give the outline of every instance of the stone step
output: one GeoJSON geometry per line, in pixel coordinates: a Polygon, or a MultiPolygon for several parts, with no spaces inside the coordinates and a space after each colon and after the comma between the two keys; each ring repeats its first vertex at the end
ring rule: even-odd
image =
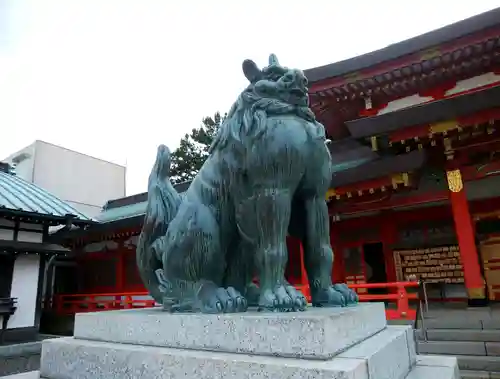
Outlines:
{"type": "Polygon", "coordinates": [[[483,356],[487,355],[486,350],[485,342],[459,341],[419,341],[417,344],[417,349],[418,353],[423,354],[427,354],[454,355],[483,356]]]}
{"type": "Polygon", "coordinates": [[[425,329],[429,330],[434,329],[450,329],[457,330],[455,329],[479,330],[483,330],[483,321],[480,319],[472,317],[470,316],[456,317],[448,317],[444,316],[439,318],[427,319],[424,320],[425,329]]]}
{"type": "Polygon", "coordinates": [[[458,311],[449,312],[444,311],[438,315],[435,314],[431,316],[425,314],[424,322],[426,329],[471,329],[500,330],[500,312],[493,313],[489,313],[467,310],[469,311],[456,312],[458,311]]]}
{"type": "MultiPolygon", "coordinates": [[[[244,372],[246,377],[259,378],[273,377],[278,378],[301,377],[316,378],[337,377],[363,379],[396,379],[403,378],[409,373],[412,363],[416,363],[416,357],[408,345],[414,342],[410,327],[389,327],[331,359],[326,360],[289,358],[207,351],[144,346],[66,338],[44,341],[42,352],[41,375],[47,378],[70,378],[77,372],[79,379],[92,379],[174,377],[204,378],[208,376],[212,377],[233,378],[239,372],[244,372]]],[[[439,378],[455,378],[436,366],[439,378]]],[[[437,362],[440,357],[433,357],[437,362]]],[[[410,379],[420,378],[415,376],[410,379]]]]}
{"type": "Polygon", "coordinates": [[[489,372],[481,371],[480,371],[460,370],[460,373],[461,379],[490,379],[491,377],[489,372]]]}
{"type": "Polygon", "coordinates": [[[118,343],[127,343],[140,345],[217,351],[223,352],[319,359],[329,358],[384,329],[386,324],[384,303],[365,303],[354,307],[336,308],[312,308],[305,312],[289,313],[267,313],[251,312],[224,315],[168,313],[159,308],[151,308],[77,314],[75,320],[74,338],[79,339],[118,343]]]}
{"type": "Polygon", "coordinates": [[[493,356],[500,356],[500,342],[461,341],[431,341],[429,336],[428,341],[418,341],[417,346],[418,352],[422,354],[431,354],[454,355],[476,355],[480,356],[484,355],[493,356]]]}
{"type": "MultiPolygon", "coordinates": [[[[466,341],[489,342],[500,342],[500,330],[485,330],[469,329],[461,330],[439,329],[426,330],[427,334],[427,339],[431,341],[466,341]]],[[[419,339],[423,339],[422,330],[418,330],[417,335],[419,339]]]]}
{"type": "MultiPolygon", "coordinates": [[[[460,370],[477,371],[484,371],[492,373],[500,373],[500,357],[494,356],[486,356],[460,355],[456,356],[460,370]]],[[[500,375],[497,377],[500,378],[500,375]]]]}
{"type": "Polygon", "coordinates": [[[486,319],[482,320],[483,329],[496,330],[500,330],[500,317],[496,316],[498,317],[493,317],[489,319],[486,319]]]}

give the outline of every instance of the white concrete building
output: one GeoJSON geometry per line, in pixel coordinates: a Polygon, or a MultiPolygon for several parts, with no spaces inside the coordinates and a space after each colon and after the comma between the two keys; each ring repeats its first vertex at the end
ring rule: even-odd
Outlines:
{"type": "Polygon", "coordinates": [[[46,272],[45,268],[51,258],[61,254],[65,254],[70,251],[58,245],[53,245],[47,242],[49,227],[61,225],[69,226],[73,225],[84,226],[93,223],[91,219],[70,205],[37,186],[11,173],[10,165],[0,162],[0,344],[3,339],[16,341],[29,340],[38,332],[42,307],[42,292],[46,272]]]}
{"type": "Polygon", "coordinates": [[[38,140],[37,141],[4,159],[2,161],[15,167],[16,175],[21,178],[40,187],[68,203],[79,211],[89,216],[94,217],[100,212],[102,207],[109,199],[123,198],[126,194],[126,167],[80,153],[52,144],[38,140]]]}

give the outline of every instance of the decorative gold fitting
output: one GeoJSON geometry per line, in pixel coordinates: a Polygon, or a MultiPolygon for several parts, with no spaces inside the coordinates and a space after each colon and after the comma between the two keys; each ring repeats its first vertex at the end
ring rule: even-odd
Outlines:
{"type": "Polygon", "coordinates": [[[447,171],[447,177],[448,187],[450,191],[456,193],[460,192],[463,188],[463,183],[460,170],[458,169],[451,171],[447,171]]]}
{"type": "Polygon", "coordinates": [[[378,149],[378,143],[377,138],[376,136],[372,136],[371,139],[371,143],[372,149],[373,151],[377,151],[378,149]]]}
{"type": "Polygon", "coordinates": [[[408,173],[404,173],[402,174],[403,184],[405,186],[409,186],[409,175],[408,173]]]}

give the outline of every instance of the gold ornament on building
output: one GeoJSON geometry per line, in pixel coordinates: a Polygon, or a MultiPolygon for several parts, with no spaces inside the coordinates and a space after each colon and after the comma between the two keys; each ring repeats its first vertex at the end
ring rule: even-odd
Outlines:
{"type": "Polygon", "coordinates": [[[457,170],[449,171],[447,172],[447,176],[448,186],[450,191],[455,193],[460,192],[463,188],[463,183],[460,170],[456,169],[457,170]]]}

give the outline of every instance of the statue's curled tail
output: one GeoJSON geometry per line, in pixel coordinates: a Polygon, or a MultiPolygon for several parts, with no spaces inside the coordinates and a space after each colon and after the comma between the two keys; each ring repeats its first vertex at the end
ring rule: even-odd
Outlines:
{"type": "Polygon", "coordinates": [[[164,145],[159,145],[155,163],[149,177],[148,186],[148,202],[142,230],[139,239],[136,252],[136,257],[138,268],[141,278],[147,289],[156,302],[162,304],[164,295],[160,289],[163,285],[160,281],[163,274],[163,268],[159,243],[167,231],[168,225],[175,216],[181,202],[181,197],[170,181],[170,171],[171,155],[169,149],[164,145]]]}

